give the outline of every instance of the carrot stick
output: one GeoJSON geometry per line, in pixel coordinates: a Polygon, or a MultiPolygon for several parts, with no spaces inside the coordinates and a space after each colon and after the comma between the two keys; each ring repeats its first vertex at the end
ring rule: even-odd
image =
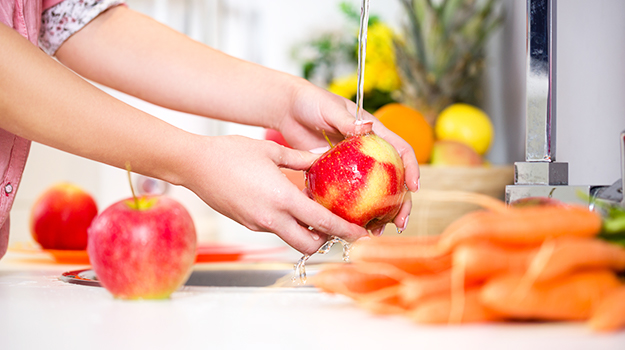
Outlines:
{"type": "Polygon", "coordinates": [[[605,268],[618,271],[625,270],[625,248],[602,240],[585,238],[562,237],[553,241],[554,246],[553,251],[542,265],[537,255],[532,261],[529,268],[538,270],[536,278],[537,282],[553,279],[570,273],[576,270],[592,268],[605,268]]]}
{"type": "Polygon", "coordinates": [[[523,273],[527,268],[532,258],[536,253],[536,249],[532,248],[520,249],[512,249],[486,242],[473,242],[459,245],[453,252],[453,266],[460,266],[464,268],[465,272],[465,278],[469,281],[483,281],[498,274],[505,273],[523,273]]]}
{"type": "Polygon", "coordinates": [[[619,285],[619,281],[613,272],[608,270],[594,270],[576,273],[542,283],[536,283],[519,292],[524,276],[511,274],[493,278],[484,285],[480,297],[485,306],[509,318],[527,320],[585,320],[589,318],[596,303],[611,290],[619,285]]]}
{"type": "Polygon", "coordinates": [[[354,263],[365,262],[369,262],[384,263],[392,265],[409,273],[414,274],[437,273],[451,268],[451,254],[441,254],[437,248],[438,238],[427,238],[407,237],[404,239],[386,240],[374,239],[368,240],[363,242],[359,241],[355,244],[350,253],[350,258],[354,263]]]}
{"type": "Polygon", "coordinates": [[[511,208],[506,211],[495,212],[491,211],[476,211],[465,215],[448,226],[441,235],[438,245],[442,252],[449,252],[462,243],[477,241],[488,241],[502,244],[524,246],[538,246],[546,239],[564,236],[581,237],[592,237],[598,235],[602,223],[600,215],[581,206],[547,206],[511,208]]]}
{"type": "MultiPolygon", "coordinates": [[[[415,322],[429,324],[442,324],[449,323],[452,310],[452,301],[448,293],[443,295],[437,295],[426,299],[419,303],[417,307],[406,313],[406,316],[415,322]]],[[[480,288],[470,288],[465,291],[464,296],[464,304],[461,317],[455,321],[462,323],[466,323],[489,322],[503,320],[500,315],[484,306],[480,299],[480,288]]]]}
{"type": "Polygon", "coordinates": [[[625,328],[625,285],[621,285],[605,296],[593,313],[591,318],[589,321],[589,327],[593,330],[599,332],[608,332],[620,330],[625,328]]]}

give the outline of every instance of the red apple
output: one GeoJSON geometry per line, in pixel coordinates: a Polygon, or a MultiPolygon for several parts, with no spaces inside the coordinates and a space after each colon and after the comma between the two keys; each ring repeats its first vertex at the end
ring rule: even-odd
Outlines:
{"type": "Polygon", "coordinates": [[[273,129],[266,129],[265,134],[265,139],[273,141],[283,146],[290,148],[292,148],[285,139],[283,135],[278,131],[273,129]]]}
{"type": "Polygon", "coordinates": [[[336,214],[349,221],[369,229],[374,229],[392,221],[401,207],[406,190],[404,184],[404,167],[401,158],[393,146],[375,134],[368,134],[349,137],[336,145],[316,160],[306,174],[306,184],[312,195],[313,199],[336,214]]]}
{"type": "Polygon", "coordinates": [[[169,197],[159,196],[146,197],[132,198],[120,201],[110,206],[95,218],[89,230],[88,252],[92,266],[98,279],[104,287],[116,297],[123,299],[166,299],[188,279],[196,256],[196,232],[192,218],[184,206],[169,197]]]}
{"type": "Polygon", "coordinates": [[[54,185],[45,191],[36,201],[31,210],[30,223],[30,229],[34,240],[40,244],[43,249],[75,250],[84,250],[87,246],[87,230],[98,211],[97,206],[91,195],[76,185],[69,183],[60,183],[54,185]]]}

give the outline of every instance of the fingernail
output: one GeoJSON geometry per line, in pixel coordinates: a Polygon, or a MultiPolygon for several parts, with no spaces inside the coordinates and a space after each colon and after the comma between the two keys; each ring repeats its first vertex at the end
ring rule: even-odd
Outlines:
{"type": "Polygon", "coordinates": [[[417,188],[415,192],[418,192],[420,188],[421,184],[420,186],[420,177],[417,181],[417,188]]]}
{"type": "Polygon", "coordinates": [[[371,240],[371,237],[367,236],[364,236],[362,237],[356,240],[358,241],[356,242],[361,241],[366,241],[371,240]]]}
{"type": "Polygon", "coordinates": [[[331,148],[328,146],[323,146],[325,147],[320,147],[309,150],[310,153],[318,154],[322,154],[329,150],[331,148]]]}
{"type": "Polygon", "coordinates": [[[383,235],[384,231],[385,231],[386,225],[385,225],[380,229],[379,233],[376,234],[377,237],[378,235],[378,237],[383,235]]]}
{"type": "Polygon", "coordinates": [[[406,230],[407,226],[409,221],[410,215],[407,215],[404,221],[402,228],[400,229],[402,232],[406,230]]]}
{"type": "Polygon", "coordinates": [[[320,237],[317,233],[311,232],[310,234],[313,239],[313,240],[317,241],[321,238],[320,237]]]}

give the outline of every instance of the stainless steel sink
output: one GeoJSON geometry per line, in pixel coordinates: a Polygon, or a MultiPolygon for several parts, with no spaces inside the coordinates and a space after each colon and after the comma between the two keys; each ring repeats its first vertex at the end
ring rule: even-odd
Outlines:
{"type": "MultiPolygon", "coordinates": [[[[185,284],[187,286],[220,287],[266,287],[274,285],[279,279],[288,278],[294,274],[293,265],[287,264],[272,264],[263,263],[259,264],[219,264],[197,265],[185,284]]],[[[60,281],[75,284],[100,287],[101,286],[94,271],[90,269],[65,272],[59,277],[60,281]]],[[[317,266],[311,265],[306,267],[308,276],[314,275],[317,271],[317,266]]],[[[297,287],[310,287],[305,284],[297,287]]],[[[294,287],[298,285],[295,284],[287,286],[294,287]]]]}

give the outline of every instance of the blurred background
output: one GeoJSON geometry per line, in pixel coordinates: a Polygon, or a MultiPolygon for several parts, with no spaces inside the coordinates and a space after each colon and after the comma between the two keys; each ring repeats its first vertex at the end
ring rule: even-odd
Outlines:
{"type": "MultiPolygon", "coordinates": [[[[569,163],[569,184],[609,185],[620,177],[618,136],[625,126],[625,2],[620,0],[567,0],[558,2],[557,151],[557,160],[569,163]]],[[[128,7],[146,14],[198,40],[232,55],[299,76],[305,75],[301,48],[322,33],[330,31],[347,33],[354,37],[354,27],[340,3],[346,3],[359,10],[360,0],[127,0],[128,7]]],[[[525,0],[503,0],[496,3],[496,10],[504,16],[501,25],[492,32],[484,46],[483,93],[480,106],[490,117],[495,130],[493,142],[485,158],[493,165],[507,165],[524,160],[525,124],[525,0]]],[[[31,205],[40,193],[52,184],[61,181],[74,182],[93,194],[101,210],[130,194],[125,171],[84,159],[33,143],[30,156],[12,213],[11,242],[30,240],[28,218],[31,205]]],[[[273,244],[282,244],[272,234],[252,232],[213,211],[190,192],[182,188],[169,186],[168,194],[180,200],[191,212],[196,223],[200,240],[273,244]]],[[[101,86],[105,91],[155,116],[194,133],[209,135],[240,134],[255,138],[264,138],[264,129],[209,120],[205,118],[173,112],[101,86]]],[[[371,13],[392,30],[400,32],[409,21],[399,0],[371,0],[371,13]]]]}

